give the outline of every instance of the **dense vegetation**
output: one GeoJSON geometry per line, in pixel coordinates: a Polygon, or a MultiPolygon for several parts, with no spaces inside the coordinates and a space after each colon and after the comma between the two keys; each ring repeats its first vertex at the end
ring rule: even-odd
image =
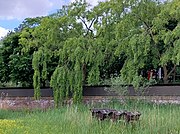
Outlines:
{"type": "Polygon", "coordinates": [[[115,103],[96,106],[97,107],[102,107],[119,109],[126,109],[131,111],[136,110],[141,111],[142,115],[139,123],[137,122],[133,124],[126,124],[122,121],[115,123],[108,121],[99,122],[91,117],[91,113],[88,106],[82,106],[62,107],[61,109],[57,109],[49,110],[45,112],[37,111],[32,112],[24,111],[20,112],[4,111],[0,110],[0,133],[3,134],[58,134],[56,133],[65,134],[111,134],[109,133],[118,134],[161,134],[180,134],[180,121],[178,117],[180,116],[180,111],[179,113],[180,108],[178,105],[164,104],[159,105],[139,102],[129,102],[122,104],[117,103],[113,102],[115,103]]]}
{"type": "Polygon", "coordinates": [[[174,72],[179,64],[180,60],[180,0],[174,0],[165,2],[150,0],[112,0],[105,2],[100,2],[97,6],[93,7],[88,4],[84,0],[80,0],[63,7],[55,13],[45,17],[29,18],[25,19],[20,26],[6,36],[1,42],[0,57],[0,77],[1,83],[13,82],[17,85],[20,84],[23,86],[34,86],[35,91],[34,95],[36,99],[40,99],[40,86],[50,86],[53,88],[56,105],[64,99],[68,98],[69,94],[73,94],[73,100],[77,103],[81,102],[82,96],[82,85],[95,85],[100,84],[106,79],[113,77],[120,76],[120,80],[125,84],[132,84],[136,87],[140,86],[147,79],[140,75],[140,71],[152,68],[163,67],[163,79],[164,83],[168,83],[168,77],[174,72]]]}

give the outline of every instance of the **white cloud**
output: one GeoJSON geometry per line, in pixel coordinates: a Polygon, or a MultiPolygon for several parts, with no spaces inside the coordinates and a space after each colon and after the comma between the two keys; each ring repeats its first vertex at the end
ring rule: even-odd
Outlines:
{"type": "Polygon", "coordinates": [[[23,19],[27,17],[33,17],[47,15],[49,10],[51,10],[53,3],[51,1],[47,0],[0,0],[0,18],[3,19],[23,19]]]}
{"type": "MultiPolygon", "coordinates": [[[[0,0],[0,19],[10,20],[15,19],[23,20],[24,19],[28,17],[34,17],[48,15],[48,13],[54,10],[59,9],[63,6],[62,5],[68,4],[68,1],[70,2],[74,2],[75,0],[0,0]]],[[[87,0],[87,2],[94,6],[98,4],[98,1],[106,1],[104,0],[87,0]]]]}
{"type": "Polygon", "coordinates": [[[9,31],[9,30],[2,27],[0,27],[0,39],[6,35],[9,31]]]}

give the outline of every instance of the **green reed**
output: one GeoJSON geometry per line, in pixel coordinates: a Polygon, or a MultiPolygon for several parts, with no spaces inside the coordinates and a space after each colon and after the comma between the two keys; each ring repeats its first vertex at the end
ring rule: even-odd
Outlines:
{"type": "Polygon", "coordinates": [[[7,128],[5,127],[0,127],[0,132],[8,132],[8,134],[51,134],[180,134],[180,105],[168,104],[156,104],[139,101],[129,101],[122,103],[115,101],[103,104],[101,103],[94,105],[78,105],[68,106],[62,107],[58,109],[51,109],[44,111],[40,111],[40,110],[28,112],[26,110],[17,112],[0,110],[0,116],[1,120],[15,120],[18,127],[7,128]],[[106,120],[101,122],[91,117],[91,113],[89,109],[93,107],[102,108],[113,108],[118,110],[125,109],[131,111],[141,111],[142,115],[139,122],[135,122],[131,124],[128,124],[123,121],[113,122],[106,120]]]}

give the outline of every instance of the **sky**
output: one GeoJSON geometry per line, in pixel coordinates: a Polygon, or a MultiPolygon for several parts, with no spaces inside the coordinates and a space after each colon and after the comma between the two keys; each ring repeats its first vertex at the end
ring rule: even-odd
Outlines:
{"type": "MultiPolygon", "coordinates": [[[[26,18],[30,17],[45,16],[54,12],[55,12],[63,6],[75,1],[76,0],[0,0],[0,38],[6,35],[8,31],[12,30],[17,27],[18,27],[21,22],[26,18]]],[[[106,1],[104,0],[87,0],[91,5],[95,5],[94,6],[98,4],[98,1],[106,1]]]]}

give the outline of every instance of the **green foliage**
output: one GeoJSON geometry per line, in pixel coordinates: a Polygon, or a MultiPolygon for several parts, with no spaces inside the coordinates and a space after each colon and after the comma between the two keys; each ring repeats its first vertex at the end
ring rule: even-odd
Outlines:
{"type": "Polygon", "coordinates": [[[38,51],[38,52],[35,51],[33,55],[33,59],[32,64],[34,70],[33,81],[34,91],[34,95],[35,99],[40,99],[40,73],[39,69],[40,63],[40,58],[42,54],[42,51],[38,51]]]}
{"type": "Polygon", "coordinates": [[[1,56],[0,62],[1,80],[3,82],[10,82],[8,81],[21,82],[26,84],[32,85],[32,80],[35,91],[34,95],[36,99],[40,99],[40,86],[51,86],[53,89],[56,106],[63,104],[63,100],[66,99],[72,95],[74,103],[80,103],[82,100],[82,89],[83,85],[95,85],[100,84],[102,80],[114,77],[120,78],[121,82],[125,84],[133,84],[138,90],[139,86],[145,87],[146,83],[150,82],[140,76],[140,71],[152,68],[163,67],[164,71],[164,81],[168,82],[168,78],[179,64],[180,60],[180,42],[179,37],[180,33],[179,16],[179,0],[174,0],[165,2],[150,0],[129,0],[125,1],[121,0],[111,0],[104,2],[100,2],[97,6],[93,7],[85,1],[76,1],[67,6],[64,6],[55,13],[49,16],[25,19],[13,34],[9,34],[3,41],[0,52],[1,56]]]}
{"type": "Polygon", "coordinates": [[[148,0],[144,1],[139,1],[133,6],[131,6],[131,11],[124,15],[122,21],[117,24],[116,31],[117,32],[116,37],[119,41],[119,44],[116,50],[115,54],[118,55],[124,53],[126,57],[125,63],[121,71],[121,77],[129,84],[133,84],[134,86],[138,86],[139,76],[139,71],[148,66],[151,67],[156,68],[160,66],[164,68],[164,82],[166,83],[169,76],[174,70],[174,68],[170,69],[166,71],[168,67],[167,65],[173,63],[175,67],[178,63],[179,65],[180,59],[178,59],[179,53],[179,46],[177,46],[179,41],[178,35],[180,34],[176,31],[179,31],[179,18],[177,14],[180,14],[175,10],[179,10],[179,2],[175,0],[171,2],[166,2],[165,4],[155,1],[148,0]]]}
{"type": "MultiPolygon", "coordinates": [[[[72,4],[68,7],[64,9],[65,14],[57,15],[50,16],[42,19],[41,24],[34,29],[24,29],[21,36],[21,41],[24,42],[24,47],[28,50],[32,48],[36,48],[37,52],[34,53],[33,58],[34,80],[34,84],[35,90],[40,90],[40,85],[39,80],[46,78],[49,73],[51,77],[50,82],[50,86],[53,88],[56,105],[57,106],[59,105],[59,101],[62,105],[62,100],[70,96],[70,90],[73,97],[74,103],[80,103],[82,99],[82,88],[83,84],[87,84],[92,85],[99,83],[99,76],[100,74],[99,67],[103,62],[104,58],[103,49],[109,50],[103,46],[101,41],[94,37],[95,35],[91,31],[91,26],[88,27],[86,20],[93,24],[94,19],[91,15],[92,11],[87,12],[88,6],[85,2],[77,2],[72,4]],[[55,57],[57,63],[57,67],[54,67],[54,71],[51,75],[48,69],[51,57],[55,57]],[[35,82],[36,79],[38,82],[35,82]]],[[[63,10],[60,11],[63,12],[63,10]]]]}
{"type": "Polygon", "coordinates": [[[61,105],[62,103],[65,98],[65,97],[69,97],[68,95],[69,89],[68,87],[69,83],[67,81],[67,69],[66,69],[62,67],[57,67],[53,74],[51,78],[51,82],[50,84],[53,89],[54,93],[55,108],[56,107],[58,107],[60,101],[61,105]],[[66,83],[67,84],[62,84],[62,83],[66,83]]]}
{"type": "Polygon", "coordinates": [[[12,32],[7,35],[7,36],[3,38],[0,53],[0,58],[1,56],[0,63],[1,61],[0,67],[0,71],[1,75],[0,78],[2,83],[13,82],[17,87],[19,84],[19,83],[23,86],[32,86],[32,76],[33,72],[32,67],[32,55],[31,57],[30,53],[24,53],[20,50],[22,50],[22,46],[19,42],[19,37],[20,33],[18,32],[12,32]]]}
{"type": "Polygon", "coordinates": [[[163,53],[161,53],[160,63],[162,66],[167,64],[167,63],[171,61],[175,64],[179,65],[180,60],[179,57],[180,48],[179,45],[179,41],[180,31],[179,33],[180,26],[179,28],[180,22],[179,24],[180,19],[179,15],[180,15],[178,11],[180,10],[179,1],[175,0],[170,3],[168,3],[163,6],[161,11],[158,15],[153,22],[154,26],[153,27],[154,32],[157,33],[154,38],[156,38],[157,41],[163,41],[164,46],[163,49],[163,53]]]}

